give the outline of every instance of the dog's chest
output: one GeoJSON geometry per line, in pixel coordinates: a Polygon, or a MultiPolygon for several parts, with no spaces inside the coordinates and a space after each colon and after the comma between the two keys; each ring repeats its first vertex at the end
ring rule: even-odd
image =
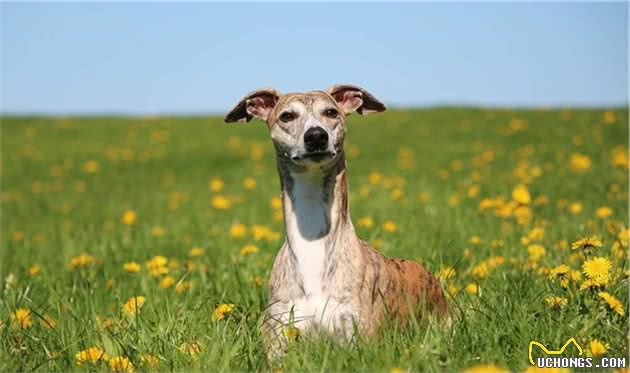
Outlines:
{"type": "Polygon", "coordinates": [[[350,297],[344,297],[336,286],[328,280],[324,280],[325,262],[325,248],[317,243],[300,247],[296,252],[297,270],[297,281],[302,283],[302,289],[301,296],[291,299],[289,307],[293,309],[293,320],[299,328],[306,330],[313,328],[326,330],[331,332],[337,330],[346,328],[355,316],[355,308],[348,302],[344,301],[350,297]]]}
{"type": "Polygon", "coordinates": [[[300,296],[290,300],[290,305],[293,309],[293,317],[297,327],[308,329],[312,327],[320,327],[330,331],[343,327],[344,321],[352,319],[354,307],[349,304],[340,302],[344,298],[335,285],[325,278],[326,265],[333,267],[340,263],[327,263],[326,258],[326,247],[328,243],[325,238],[310,241],[306,240],[294,240],[293,254],[295,255],[296,275],[295,281],[302,284],[300,296]]]}
{"type": "Polygon", "coordinates": [[[295,273],[294,283],[289,286],[302,285],[300,290],[292,294],[299,294],[285,304],[297,327],[304,329],[319,327],[330,331],[344,327],[346,322],[350,324],[355,313],[352,305],[341,300],[350,299],[342,294],[334,282],[326,275],[326,271],[333,270],[344,263],[336,263],[334,258],[328,258],[326,254],[331,252],[331,245],[336,244],[329,234],[322,234],[330,231],[331,220],[338,217],[325,215],[330,210],[329,201],[324,201],[320,190],[313,190],[296,182],[294,193],[293,208],[286,218],[287,238],[289,242],[295,273]]]}

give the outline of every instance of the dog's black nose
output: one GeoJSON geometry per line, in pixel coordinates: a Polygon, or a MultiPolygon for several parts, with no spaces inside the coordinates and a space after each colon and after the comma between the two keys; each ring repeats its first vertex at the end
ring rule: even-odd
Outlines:
{"type": "Polygon", "coordinates": [[[308,129],[304,135],[304,140],[305,146],[307,151],[312,152],[312,151],[325,150],[328,142],[328,134],[323,128],[319,127],[313,127],[308,129]]]}

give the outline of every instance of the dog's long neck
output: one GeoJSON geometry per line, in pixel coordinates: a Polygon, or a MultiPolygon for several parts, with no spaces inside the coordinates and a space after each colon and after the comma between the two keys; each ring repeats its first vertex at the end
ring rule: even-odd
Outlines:
{"type": "Polygon", "coordinates": [[[355,233],[350,218],[348,203],[347,171],[343,153],[335,163],[324,170],[304,170],[292,169],[279,163],[279,171],[281,179],[283,208],[288,248],[291,252],[291,256],[303,278],[303,285],[306,294],[319,291],[325,259],[335,247],[335,243],[339,243],[349,239],[355,233]]]}

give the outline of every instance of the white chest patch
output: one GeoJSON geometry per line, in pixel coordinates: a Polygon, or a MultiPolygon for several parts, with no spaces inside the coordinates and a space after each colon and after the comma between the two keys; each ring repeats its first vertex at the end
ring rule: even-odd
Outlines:
{"type": "Polygon", "coordinates": [[[322,280],[326,255],[326,246],[331,223],[338,217],[329,215],[331,210],[330,201],[324,201],[323,190],[320,180],[314,181],[306,177],[294,179],[292,206],[287,212],[286,220],[287,238],[297,263],[298,276],[301,278],[304,292],[302,297],[292,300],[288,307],[293,309],[293,320],[299,329],[307,329],[313,326],[318,326],[330,331],[348,328],[347,323],[351,327],[354,314],[354,307],[338,303],[335,299],[335,294],[324,293],[322,280]]]}

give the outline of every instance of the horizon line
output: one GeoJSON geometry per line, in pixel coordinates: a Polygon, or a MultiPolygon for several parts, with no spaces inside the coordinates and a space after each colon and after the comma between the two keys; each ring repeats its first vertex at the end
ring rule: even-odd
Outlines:
{"type": "MultiPolygon", "coordinates": [[[[158,112],[138,111],[116,110],[94,110],[65,112],[45,111],[4,111],[0,110],[0,118],[9,117],[126,117],[222,117],[229,109],[225,110],[193,111],[177,110],[158,112]]],[[[518,104],[504,105],[482,104],[468,104],[464,103],[456,104],[400,105],[392,105],[388,106],[388,111],[424,110],[439,109],[474,109],[497,110],[518,110],[523,111],[542,110],[557,111],[570,109],[581,110],[627,110],[630,106],[630,102],[625,103],[609,104],[600,105],[594,104],[556,104],[542,105],[518,104]]]]}

